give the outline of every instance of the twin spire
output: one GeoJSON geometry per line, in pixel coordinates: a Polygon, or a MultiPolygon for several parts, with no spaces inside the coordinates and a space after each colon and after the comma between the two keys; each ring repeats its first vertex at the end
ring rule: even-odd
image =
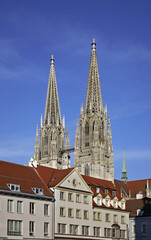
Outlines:
{"type": "Polygon", "coordinates": [[[51,61],[51,63],[49,77],[48,88],[47,93],[47,97],[45,111],[44,124],[48,125],[51,124],[55,124],[60,125],[61,123],[61,116],[60,111],[59,100],[57,86],[55,70],[54,63],[54,58],[52,54],[50,61],[51,61]]]}
{"type": "Polygon", "coordinates": [[[92,112],[95,113],[100,113],[103,107],[102,100],[101,92],[99,75],[97,59],[96,50],[96,44],[95,39],[93,39],[92,46],[91,56],[90,63],[88,81],[87,90],[85,104],[85,114],[88,113],[92,112]]]}

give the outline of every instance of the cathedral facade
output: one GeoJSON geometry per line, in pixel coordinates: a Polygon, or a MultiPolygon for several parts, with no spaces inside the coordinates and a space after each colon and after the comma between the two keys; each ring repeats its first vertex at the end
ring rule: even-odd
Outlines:
{"type": "MultiPolygon", "coordinates": [[[[96,47],[95,41],[93,38],[88,80],[86,98],[84,107],[81,107],[80,119],[77,118],[74,153],[74,167],[76,167],[81,174],[112,181],[114,180],[113,150],[110,119],[107,115],[107,107],[103,108],[98,66],[97,62],[96,47]]],[[[52,55],[50,70],[45,111],[44,122],[41,117],[41,125],[40,132],[37,127],[35,150],[34,158],[31,158],[30,163],[34,163],[47,166],[58,169],[63,169],[70,168],[70,148],[68,132],[65,128],[64,119],[62,121],[61,118],[58,94],[53,56],[52,55]],[[38,141],[40,136],[40,142],[38,141]]]]}

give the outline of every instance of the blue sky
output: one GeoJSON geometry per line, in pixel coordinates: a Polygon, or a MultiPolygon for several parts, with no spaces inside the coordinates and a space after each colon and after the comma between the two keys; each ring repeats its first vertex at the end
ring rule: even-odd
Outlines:
{"type": "Polygon", "coordinates": [[[70,144],[74,147],[74,140],[77,115],[80,113],[81,104],[85,102],[92,39],[96,38],[96,44],[103,101],[108,107],[108,114],[111,118],[111,125],[114,153],[115,178],[121,179],[122,162],[124,154],[123,150],[125,144],[129,180],[147,178],[151,178],[151,62],[151,0],[105,0],[78,0],[74,1],[68,0],[30,0],[0,0],[0,109],[1,113],[0,122],[0,159],[16,163],[27,164],[34,152],[36,125],[40,123],[40,115],[44,113],[45,105],[51,54],[54,54],[56,74],[60,101],[61,115],[65,114],[66,124],[69,129],[70,144]]]}

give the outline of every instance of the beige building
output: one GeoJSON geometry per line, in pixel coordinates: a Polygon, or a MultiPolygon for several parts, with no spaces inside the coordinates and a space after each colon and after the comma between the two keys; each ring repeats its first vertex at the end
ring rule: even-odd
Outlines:
{"type": "Polygon", "coordinates": [[[127,208],[125,199],[120,197],[112,181],[108,181],[95,178],[87,176],[80,175],[77,169],[73,168],[62,170],[54,169],[38,165],[35,169],[47,185],[50,190],[53,194],[55,199],[55,229],[54,231],[55,239],[128,239],[129,212],[127,208]]]}

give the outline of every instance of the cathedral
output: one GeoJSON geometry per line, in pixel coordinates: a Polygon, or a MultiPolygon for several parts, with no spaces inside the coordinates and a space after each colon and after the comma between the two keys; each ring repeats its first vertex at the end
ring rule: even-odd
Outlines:
{"type": "Polygon", "coordinates": [[[103,106],[98,67],[96,49],[96,44],[95,39],[93,39],[92,46],[88,79],[86,96],[85,101],[85,107],[81,106],[80,116],[77,120],[75,138],[75,144],[74,148],[70,148],[68,129],[65,129],[65,120],[61,118],[57,85],[54,62],[54,58],[52,55],[50,61],[51,61],[46,102],[44,120],[41,115],[41,125],[40,129],[37,128],[34,157],[30,159],[30,164],[38,164],[57,169],[66,169],[71,167],[70,158],[70,151],[74,150],[74,167],[76,167],[80,174],[112,181],[114,181],[114,175],[113,152],[111,129],[110,119],[107,115],[107,108],[103,106]]]}

